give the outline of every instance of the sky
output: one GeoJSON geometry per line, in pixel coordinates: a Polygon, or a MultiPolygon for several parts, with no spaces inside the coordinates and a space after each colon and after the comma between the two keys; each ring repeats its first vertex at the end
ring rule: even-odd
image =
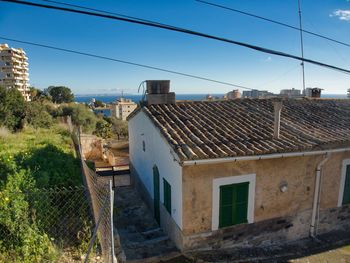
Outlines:
{"type": "MultiPolygon", "coordinates": [[[[0,2],[0,36],[80,51],[200,76],[256,89],[267,90],[278,93],[280,89],[302,88],[302,78],[300,62],[295,60],[262,53],[238,46],[213,40],[160,29],[100,18],[8,3],[0,2]]],[[[43,89],[56,84],[70,87],[75,94],[104,94],[137,93],[139,84],[144,80],[155,79],[171,79],[171,90],[177,93],[208,93],[215,94],[229,92],[233,87],[144,68],[42,48],[0,39],[0,43],[7,43],[12,47],[25,49],[29,60],[30,85],[43,89]]],[[[160,22],[288,53],[300,56],[300,36],[298,31],[191,0],[99,0],[61,0],[64,2],[160,22]]],[[[303,28],[350,44],[350,0],[301,0],[303,28]]],[[[206,0],[211,2],[277,20],[298,27],[298,9],[297,0],[206,0]]],[[[313,59],[350,70],[350,48],[312,36],[304,34],[304,53],[306,58],[313,59]]],[[[345,94],[350,85],[350,75],[305,63],[306,87],[318,87],[324,89],[324,93],[345,94]]],[[[39,3],[52,4],[44,1],[32,0],[39,3]]]]}

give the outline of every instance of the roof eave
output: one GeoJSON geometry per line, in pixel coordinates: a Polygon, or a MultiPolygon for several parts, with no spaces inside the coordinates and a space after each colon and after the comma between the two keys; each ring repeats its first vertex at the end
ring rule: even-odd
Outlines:
{"type": "Polygon", "coordinates": [[[230,162],[243,161],[261,160],[268,159],[284,158],[291,157],[299,157],[325,154],[345,152],[350,151],[350,147],[349,147],[344,148],[332,149],[316,151],[293,152],[285,153],[271,154],[261,155],[245,156],[237,157],[219,158],[209,159],[191,160],[183,161],[182,164],[184,166],[198,165],[209,164],[214,164],[230,162]]]}

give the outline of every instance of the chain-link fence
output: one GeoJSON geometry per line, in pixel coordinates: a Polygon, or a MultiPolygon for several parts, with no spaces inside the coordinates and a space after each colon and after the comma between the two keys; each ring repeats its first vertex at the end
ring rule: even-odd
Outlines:
{"type": "Polygon", "coordinates": [[[90,249],[96,238],[98,239],[102,252],[102,256],[105,262],[116,262],[114,248],[113,221],[113,209],[114,195],[111,182],[107,183],[99,179],[98,175],[93,170],[89,168],[82,154],[79,131],[75,131],[73,134],[73,140],[78,154],[81,161],[84,183],[88,189],[89,195],[89,200],[96,227],[95,228],[87,253],[86,262],[89,257],[90,249]]]}
{"type": "MultiPolygon", "coordinates": [[[[27,175],[21,171],[14,175],[12,180],[18,180],[29,183],[24,186],[10,180],[6,182],[6,187],[0,193],[0,262],[76,262],[116,262],[114,250],[113,221],[113,201],[114,196],[111,182],[100,181],[94,171],[89,168],[82,156],[78,133],[74,132],[70,124],[73,139],[77,154],[81,162],[82,174],[84,185],[77,187],[59,187],[47,189],[38,189],[28,181],[20,179],[27,175]]],[[[0,184],[4,183],[0,179],[0,184]]]]}
{"type": "MultiPolygon", "coordinates": [[[[3,201],[8,202],[8,206],[0,212],[0,262],[81,262],[81,258],[85,258],[94,227],[94,220],[91,213],[88,201],[86,197],[87,191],[85,187],[39,189],[24,192],[15,190],[1,194],[6,196],[3,201]]],[[[95,263],[98,260],[101,249],[95,243],[92,252],[95,263]]]]}

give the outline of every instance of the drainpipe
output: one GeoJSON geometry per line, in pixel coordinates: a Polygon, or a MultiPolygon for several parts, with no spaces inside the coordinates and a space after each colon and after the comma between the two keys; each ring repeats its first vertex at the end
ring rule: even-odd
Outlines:
{"type": "Polygon", "coordinates": [[[318,213],[319,209],[320,202],[321,184],[321,179],[322,173],[321,175],[322,167],[329,159],[331,155],[327,153],[324,158],[317,166],[316,172],[315,187],[313,204],[312,211],[312,215],[310,227],[310,235],[311,237],[315,237],[316,233],[316,217],[318,213]]]}

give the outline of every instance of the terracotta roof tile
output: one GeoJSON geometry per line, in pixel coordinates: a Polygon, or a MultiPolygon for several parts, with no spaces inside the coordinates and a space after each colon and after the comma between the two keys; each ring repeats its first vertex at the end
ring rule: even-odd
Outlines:
{"type": "Polygon", "coordinates": [[[182,161],[189,160],[255,155],[323,149],[350,145],[350,100],[284,100],[281,115],[280,139],[273,139],[274,126],[273,101],[268,99],[244,99],[227,101],[181,102],[165,105],[152,105],[142,108],[156,125],[182,161]]]}

